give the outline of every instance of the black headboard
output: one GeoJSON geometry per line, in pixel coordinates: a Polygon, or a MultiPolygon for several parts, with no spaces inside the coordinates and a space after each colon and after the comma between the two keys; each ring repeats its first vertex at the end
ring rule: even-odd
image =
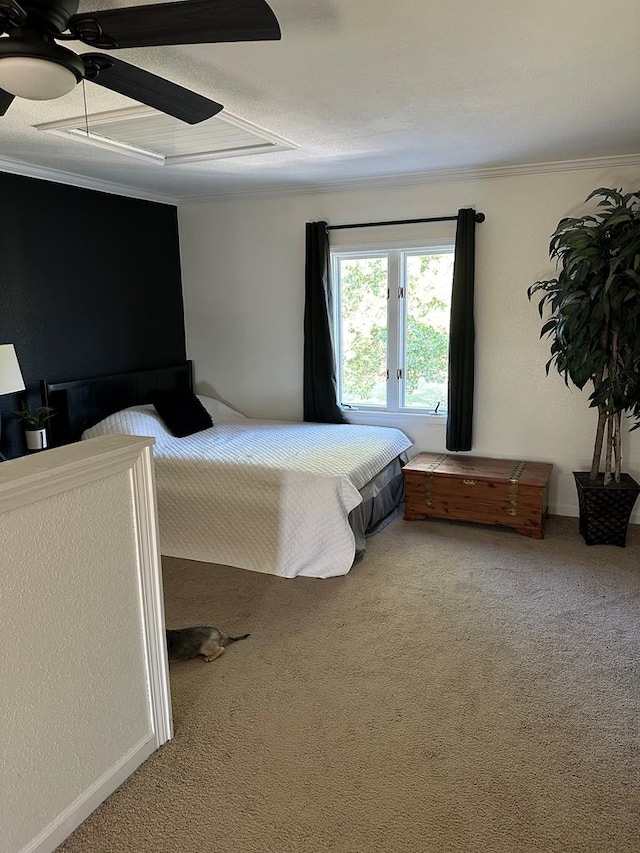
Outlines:
{"type": "Polygon", "coordinates": [[[134,405],[149,403],[152,391],[173,388],[193,388],[192,362],[188,360],[177,365],[140,371],[52,383],[45,380],[40,381],[42,404],[55,408],[55,414],[48,423],[49,442],[52,447],[79,440],[82,432],[114,412],[134,405]]]}

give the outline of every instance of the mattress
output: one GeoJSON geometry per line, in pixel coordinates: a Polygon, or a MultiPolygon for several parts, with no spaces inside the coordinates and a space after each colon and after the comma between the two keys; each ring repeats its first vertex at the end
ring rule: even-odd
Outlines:
{"type": "Polygon", "coordinates": [[[155,411],[149,406],[128,408],[105,419],[82,435],[86,439],[115,432],[153,436],[161,554],[228,565],[286,577],[306,576],[323,578],[346,574],[352,565],[357,547],[348,515],[363,502],[361,490],[412,444],[408,437],[398,429],[363,425],[303,423],[230,417],[212,427],[183,438],[172,437],[155,411]]]}

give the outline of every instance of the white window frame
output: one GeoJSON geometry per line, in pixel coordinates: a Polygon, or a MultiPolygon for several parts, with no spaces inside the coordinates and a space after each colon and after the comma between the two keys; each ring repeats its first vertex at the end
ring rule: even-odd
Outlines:
{"type": "Polygon", "coordinates": [[[448,400],[441,401],[438,409],[401,405],[405,398],[406,368],[400,361],[405,351],[405,342],[407,311],[406,258],[413,255],[430,254],[455,254],[455,244],[453,240],[441,240],[435,242],[395,245],[385,244],[354,247],[341,247],[331,251],[332,300],[333,329],[336,363],[338,404],[346,413],[364,413],[413,415],[446,417],[448,400]],[[340,310],[341,298],[341,284],[338,265],[342,259],[354,260],[387,257],[387,281],[388,287],[387,310],[387,360],[388,378],[386,388],[386,406],[365,405],[353,406],[342,401],[342,326],[340,310]],[[397,375],[402,368],[402,376],[397,375]]]}

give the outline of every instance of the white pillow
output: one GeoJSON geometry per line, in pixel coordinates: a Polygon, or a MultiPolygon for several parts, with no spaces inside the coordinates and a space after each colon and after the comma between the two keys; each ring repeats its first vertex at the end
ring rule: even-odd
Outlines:
{"type": "Polygon", "coordinates": [[[214,425],[219,424],[232,423],[247,420],[246,416],[229,406],[216,399],[201,395],[196,395],[203,405],[211,415],[213,420],[214,425]]]}
{"type": "Polygon", "coordinates": [[[122,410],[107,417],[92,427],[84,431],[81,437],[85,439],[112,434],[122,434],[138,436],[153,436],[158,442],[172,437],[156,412],[154,407],[143,405],[122,410]]]}

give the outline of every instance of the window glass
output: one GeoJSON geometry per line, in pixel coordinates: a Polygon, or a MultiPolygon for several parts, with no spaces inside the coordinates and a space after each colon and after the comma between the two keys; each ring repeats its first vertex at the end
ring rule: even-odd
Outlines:
{"type": "Polygon", "coordinates": [[[340,277],[341,359],[341,401],[347,405],[385,407],[387,402],[387,272],[388,266],[386,256],[340,259],[340,277]]]}
{"type": "Polygon", "coordinates": [[[453,267],[453,252],[437,254],[411,254],[405,256],[405,314],[404,363],[406,372],[402,405],[412,408],[446,409],[450,310],[453,267]]]}

